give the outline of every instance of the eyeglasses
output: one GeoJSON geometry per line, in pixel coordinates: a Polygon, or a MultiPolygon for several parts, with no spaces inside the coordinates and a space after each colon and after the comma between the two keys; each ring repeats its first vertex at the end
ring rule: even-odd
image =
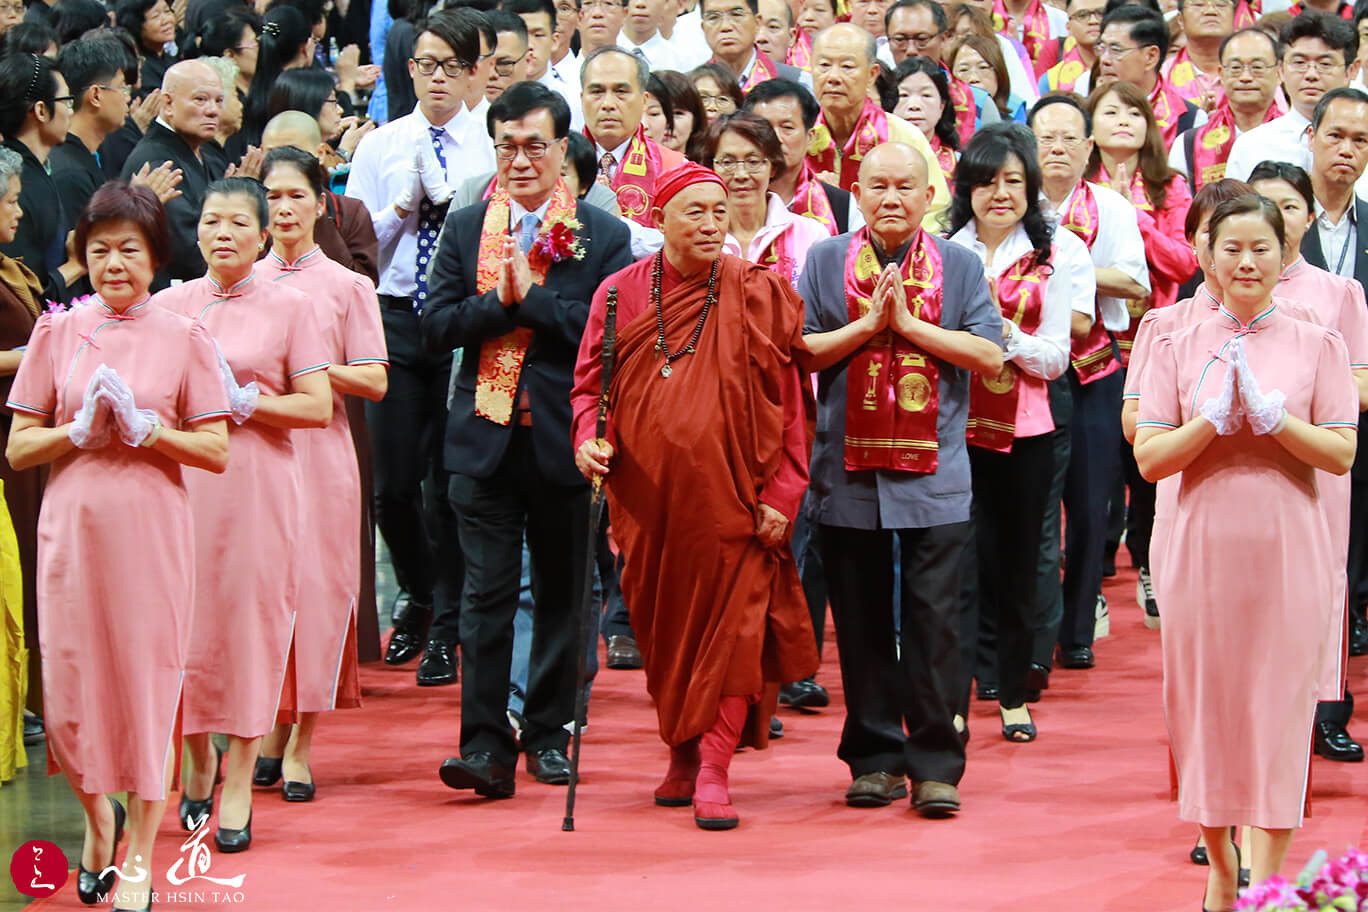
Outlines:
{"type": "Polygon", "coordinates": [[[420,74],[426,76],[433,75],[439,66],[447,77],[456,78],[468,72],[474,65],[465,63],[454,57],[441,60],[428,57],[410,58],[420,74]]]}
{"type": "Polygon", "coordinates": [[[12,3],[8,4],[0,4],[0,12],[6,13],[11,15],[18,14],[23,14],[25,11],[25,7],[20,3],[12,3]]]}
{"type": "Polygon", "coordinates": [[[1247,72],[1255,78],[1260,78],[1275,70],[1275,64],[1258,61],[1247,62],[1239,60],[1233,60],[1229,62],[1221,64],[1222,68],[1233,76],[1239,76],[1247,72]]]}
{"type": "Polygon", "coordinates": [[[329,96],[325,101],[325,105],[334,105],[340,107],[340,102],[335,94],[329,96]]]}
{"type": "Polygon", "coordinates": [[[588,10],[597,7],[607,10],[625,8],[626,4],[612,0],[584,0],[581,5],[581,10],[588,10]]]}
{"type": "Polygon", "coordinates": [[[63,104],[70,111],[74,111],[74,96],[69,95],[65,96],[59,96],[53,99],[54,104],[63,104]]]}
{"type": "Polygon", "coordinates": [[[736,108],[736,103],[730,96],[724,95],[715,95],[699,93],[700,99],[704,108],[708,110],[725,111],[734,111],[736,108]]]}
{"type": "Polygon", "coordinates": [[[724,19],[734,24],[740,24],[756,15],[742,6],[723,11],[714,10],[702,14],[701,19],[704,24],[718,26],[724,19]]]}
{"type": "Polygon", "coordinates": [[[1135,51],[1141,50],[1139,46],[1125,46],[1114,44],[1098,44],[1096,48],[1096,52],[1099,58],[1108,57],[1118,60],[1135,51]]]}
{"type": "Polygon", "coordinates": [[[516,58],[511,59],[505,58],[497,60],[494,65],[495,72],[501,77],[506,78],[512,76],[518,63],[526,57],[527,52],[525,49],[524,53],[516,58]]]}
{"type": "Polygon", "coordinates": [[[1100,9],[1093,9],[1089,10],[1078,10],[1069,14],[1069,20],[1080,23],[1099,22],[1104,18],[1104,11],[1100,9]]]}
{"type": "Polygon", "coordinates": [[[494,148],[498,161],[514,161],[520,151],[530,160],[537,160],[543,158],[552,144],[541,141],[532,141],[524,144],[508,143],[507,142],[494,144],[494,148]]]}
{"type": "Polygon", "coordinates": [[[1329,74],[1346,68],[1344,62],[1340,59],[1330,56],[1314,59],[1296,56],[1285,59],[1285,65],[1288,71],[1300,74],[1312,69],[1323,74],[1329,74]]]}
{"type": "Polygon", "coordinates": [[[133,90],[132,87],[126,85],[122,86],[118,86],[102,84],[96,84],[97,88],[121,93],[127,98],[131,98],[133,90]]]}
{"type": "Polygon", "coordinates": [[[925,50],[934,42],[941,37],[942,32],[933,34],[919,34],[915,35],[899,34],[889,35],[889,45],[902,49],[911,44],[919,50],[925,50]]]}
{"type": "Polygon", "coordinates": [[[1074,151],[1085,142],[1085,138],[1069,134],[1054,134],[1042,135],[1036,134],[1037,146],[1045,150],[1059,144],[1067,151],[1074,151]]]}
{"type": "Polygon", "coordinates": [[[771,167],[771,162],[766,159],[753,158],[743,159],[715,159],[714,164],[714,169],[718,174],[729,173],[734,173],[741,170],[753,175],[758,175],[771,167]]]}

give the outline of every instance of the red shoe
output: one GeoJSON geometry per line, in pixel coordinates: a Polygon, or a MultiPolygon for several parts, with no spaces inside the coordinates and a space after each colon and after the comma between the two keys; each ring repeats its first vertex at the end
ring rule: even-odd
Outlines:
{"type": "Polygon", "coordinates": [[[720,700],[717,718],[712,727],[700,737],[699,749],[701,761],[695,789],[694,814],[697,827],[706,830],[728,830],[739,826],[739,817],[730,803],[728,784],[728,768],[740,738],[747,714],[749,701],[745,697],[727,696],[720,700]]]}
{"type": "Polygon", "coordinates": [[[692,804],[695,790],[695,782],[691,779],[666,778],[654,792],[654,802],[657,806],[668,807],[685,807],[692,804]]]}
{"type": "Polygon", "coordinates": [[[695,801],[693,805],[696,825],[700,828],[706,830],[727,830],[735,828],[739,825],[739,818],[734,808],[729,804],[719,804],[708,802],[695,801]]]}
{"type": "Polygon", "coordinates": [[[695,780],[698,774],[700,763],[698,738],[694,738],[679,745],[670,747],[671,759],[665,780],[654,792],[655,805],[665,807],[685,807],[691,805],[695,790],[695,780]]]}

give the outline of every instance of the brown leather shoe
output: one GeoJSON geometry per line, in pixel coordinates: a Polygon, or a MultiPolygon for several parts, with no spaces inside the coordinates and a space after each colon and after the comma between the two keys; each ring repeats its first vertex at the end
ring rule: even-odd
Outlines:
{"type": "Polygon", "coordinates": [[[917,785],[912,803],[915,810],[925,818],[944,818],[952,816],[959,811],[961,805],[959,793],[954,785],[932,781],[923,781],[917,785]]]}
{"type": "Polygon", "coordinates": [[[623,635],[609,636],[606,660],[607,668],[622,670],[641,669],[643,665],[643,659],[639,648],[634,638],[623,635]]]}
{"type": "Polygon", "coordinates": [[[846,792],[846,802],[849,807],[881,807],[889,805],[893,800],[904,798],[908,794],[905,777],[885,772],[875,772],[865,774],[856,778],[846,792]]]}

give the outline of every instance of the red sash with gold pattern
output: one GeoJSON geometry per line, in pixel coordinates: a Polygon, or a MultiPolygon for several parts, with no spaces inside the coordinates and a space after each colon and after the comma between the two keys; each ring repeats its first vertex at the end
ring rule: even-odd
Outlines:
{"type": "MultiPolygon", "coordinates": [[[[755,60],[747,77],[741,84],[742,93],[746,93],[761,83],[777,77],[777,70],[774,64],[766,54],[757,48],[755,52],[755,60]]],[[[711,62],[718,62],[715,57],[711,62]]]]}
{"type": "Polygon", "coordinates": [[[1150,98],[1152,109],[1164,140],[1165,148],[1170,148],[1178,134],[1179,121],[1186,110],[1186,101],[1162,76],[1157,79],[1155,89],[1150,98]]]}
{"type": "Polygon", "coordinates": [[[1071,37],[1066,40],[1065,51],[1059,62],[1046,72],[1046,83],[1049,91],[1074,91],[1078,81],[1091,70],[1082,55],[1076,40],[1071,37]]]}
{"type": "MultiPolygon", "coordinates": [[[[844,465],[847,470],[880,469],[930,474],[938,468],[938,443],[939,371],[937,361],[888,328],[869,339],[851,358],[847,372],[847,405],[845,426],[844,465]]],[[[942,308],[943,278],[941,254],[934,239],[920,228],[900,269],[911,313],[930,323],[939,325],[942,308]]],[[[856,320],[870,309],[872,292],[881,271],[867,226],[853,236],[845,262],[845,290],[850,320],[856,320]]]]}
{"type": "Polygon", "coordinates": [[[792,231],[784,230],[775,235],[767,245],[760,251],[757,262],[776,274],[796,290],[800,270],[800,266],[792,250],[792,231]]]}
{"type": "MultiPolygon", "coordinates": [[[[1196,129],[1193,145],[1193,187],[1199,189],[1206,184],[1223,179],[1229,155],[1235,139],[1235,120],[1228,101],[1223,101],[1205,125],[1196,129]]],[[[1266,123],[1279,117],[1276,105],[1270,104],[1262,123],[1266,123]]]]}
{"type": "Polygon", "coordinates": [[[1261,10],[1261,2],[1255,0],[1252,4],[1246,0],[1238,0],[1234,16],[1234,31],[1255,26],[1260,13],[1255,13],[1256,8],[1261,10]]]}
{"type": "Polygon", "coordinates": [[[953,185],[953,177],[958,157],[956,151],[944,145],[938,137],[933,136],[929,141],[941,170],[948,184],[953,185]]]}
{"type": "Polygon", "coordinates": [[[811,39],[800,29],[795,29],[796,35],[795,40],[786,53],[785,64],[810,72],[812,65],[811,61],[812,49],[811,39]]]}
{"type": "MultiPolygon", "coordinates": [[[[955,111],[957,131],[961,148],[966,147],[977,128],[977,104],[971,86],[953,75],[942,62],[941,68],[945,72],[949,87],[949,96],[955,111]]],[[[946,173],[948,178],[954,166],[946,173]]]]}
{"type": "MultiPolygon", "coordinates": [[[[507,334],[482,342],[476,382],[475,399],[476,414],[501,425],[510,425],[520,375],[533,334],[531,328],[519,327],[507,334]]],[[[506,188],[498,188],[490,199],[483,222],[477,261],[477,290],[484,294],[497,288],[503,263],[503,245],[509,237],[510,197],[506,188]]],[[[544,236],[554,224],[575,217],[577,202],[561,179],[555,187],[539,236],[544,236]]],[[[550,265],[549,258],[529,256],[529,267],[535,284],[543,285],[550,265]]]]}
{"type": "Polygon", "coordinates": [[[1178,52],[1167,72],[1167,78],[1175,93],[1186,99],[1197,103],[1202,93],[1198,79],[1199,73],[1192,61],[1186,47],[1178,52]]]}
{"type": "MultiPolygon", "coordinates": [[[[644,127],[639,126],[631,141],[623,161],[617,164],[616,172],[610,186],[617,196],[618,205],[622,216],[647,227],[653,227],[650,217],[652,199],[656,183],[663,171],[661,148],[645,136],[644,127]]],[[[584,133],[592,142],[587,126],[584,133]]]]}
{"type": "Polygon", "coordinates": [[[816,174],[810,162],[805,161],[796,185],[795,195],[787,207],[792,213],[814,219],[822,224],[832,236],[838,235],[839,229],[829,199],[824,189],[816,178],[816,174]]]}
{"type": "MultiPolygon", "coordinates": [[[[970,408],[966,431],[969,445],[1000,452],[1010,452],[1015,434],[1015,420],[1021,384],[1021,372],[1011,362],[1004,362],[1002,372],[994,378],[976,374],[971,385],[970,408]]],[[[1033,334],[1039,326],[1042,315],[1048,270],[1039,264],[1037,251],[1031,250],[1000,275],[996,282],[997,299],[1004,318],[1011,320],[1022,331],[1033,334]]]]}
{"type": "Polygon", "coordinates": [[[808,151],[808,162],[816,172],[838,172],[839,188],[849,191],[856,181],[858,174],[858,163],[876,146],[889,140],[888,115],[872,100],[867,99],[855,128],[841,150],[839,160],[834,139],[824,121],[824,115],[820,113],[814,131],[814,136],[808,151]]]}
{"type": "MultiPolygon", "coordinates": [[[[1020,40],[1025,47],[1033,66],[1037,61],[1045,42],[1049,40],[1050,32],[1048,17],[1041,0],[1034,0],[1022,16],[1020,40]]],[[[995,29],[1005,34],[1012,20],[1006,9],[1004,0],[994,0],[993,9],[995,29]]]]}
{"type": "MultiPolygon", "coordinates": [[[[1095,318],[1087,336],[1083,340],[1071,339],[1071,362],[1082,385],[1086,385],[1118,370],[1120,366],[1113,353],[1111,339],[1100,319],[1095,318]]],[[[1062,216],[1060,224],[1075,233],[1091,250],[1101,224],[1095,195],[1086,180],[1075,190],[1069,206],[1062,216]]]]}

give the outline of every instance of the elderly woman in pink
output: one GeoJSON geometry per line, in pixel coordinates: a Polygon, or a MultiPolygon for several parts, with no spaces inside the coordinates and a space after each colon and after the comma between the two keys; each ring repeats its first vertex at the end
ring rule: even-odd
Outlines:
{"type": "Polygon", "coordinates": [[[1251,823],[1252,878],[1257,882],[1279,872],[1302,815],[1310,755],[1309,739],[1318,694],[1336,575],[1345,558],[1334,546],[1319,473],[1345,474],[1352,464],[1356,447],[1358,399],[1344,342],[1335,331],[1287,315],[1274,299],[1285,251],[1283,217],[1271,201],[1252,194],[1222,203],[1213,211],[1208,230],[1213,267],[1225,297],[1215,316],[1156,338],[1146,361],[1134,450],[1140,472],[1153,482],[1180,473],[1173,521],[1162,547],[1162,573],[1156,579],[1163,608],[1164,705],[1179,781],[1179,815],[1201,826],[1211,864],[1203,908],[1229,910],[1236,900],[1238,860],[1226,832],[1234,824],[1251,823]],[[1276,531],[1266,520],[1276,514],[1276,531]]]}
{"type": "Polygon", "coordinates": [[[311,801],[316,791],[309,765],[312,737],[321,711],[360,706],[356,650],[356,617],[360,575],[360,479],[342,395],[355,395],[378,402],[387,391],[387,351],[374,287],[369,279],[327,258],[314,241],[314,226],[323,213],[324,172],[316,159],[307,153],[287,146],[270,151],[260,171],[268,202],[272,251],[255,266],[255,280],[281,290],[292,288],[308,292],[323,339],[333,397],[332,421],[324,428],[294,433],[305,487],[298,553],[299,574],[294,633],[294,689],[281,709],[293,712],[296,724],[278,726],[265,741],[253,781],[270,786],[283,775],[282,795],[286,801],[311,801]]]}
{"type": "Polygon", "coordinates": [[[85,812],[86,827],[77,886],[81,901],[93,904],[123,874],[115,896],[120,909],[142,909],[151,903],[154,839],[174,777],[176,738],[195,586],[192,515],[182,467],[221,473],[228,463],[227,402],[212,338],[202,325],[147,302],[149,285],[170,252],[165,213],[155,194],[144,188],[108,183],[93,195],[75,230],[75,249],[87,267],[96,296],[84,306],[39,318],[9,396],[14,419],[5,455],[16,470],[51,463],[38,529],[38,597],[48,743],[54,762],[65,773],[85,812]],[[109,795],[127,791],[129,844],[122,872],[112,867],[126,813],[109,795]]]}
{"type": "Polygon", "coordinates": [[[251,782],[261,737],[273,728],[285,678],[293,624],[302,478],[291,429],[326,427],[332,416],[333,401],[326,371],[329,364],[309,297],[254,277],[253,266],[266,238],[267,203],[259,182],[234,177],[209,185],[196,232],[208,275],[157,293],[152,302],[206,325],[223,354],[222,377],[233,413],[233,462],[222,477],[202,475],[186,480],[195,517],[197,589],[184,693],[183,733],[193,761],[194,776],[187,776],[179,810],[183,828],[191,832],[212,814],[214,778],[220,759],[211,749],[210,732],[226,733],[229,747],[215,846],[227,854],[251,847],[251,782]]]}
{"type": "Polygon", "coordinates": [[[831,235],[819,222],[790,212],[777,195],[769,192],[770,179],[786,170],[782,145],[768,120],[749,112],[740,112],[718,118],[711,124],[705,137],[705,155],[702,163],[716,172],[726,184],[730,230],[724,242],[724,252],[765,266],[796,287],[810,246],[831,235]]]}

